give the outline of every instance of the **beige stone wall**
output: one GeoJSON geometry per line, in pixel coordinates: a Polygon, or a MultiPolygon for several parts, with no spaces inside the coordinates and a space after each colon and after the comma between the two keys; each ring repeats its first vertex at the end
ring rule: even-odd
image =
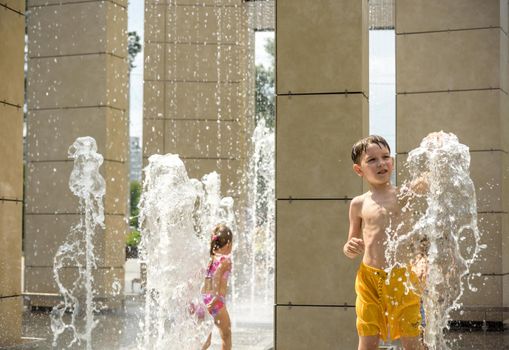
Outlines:
{"type": "MultiPolygon", "coordinates": [[[[99,297],[108,299],[111,295],[112,282],[117,279],[123,286],[124,238],[127,233],[128,168],[127,64],[127,0],[91,1],[65,1],[29,0],[28,5],[28,83],[27,87],[28,109],[27,160],[25,219],[25,290],[32,293],[54,293],[58,291],[52,277],[53,258],[57,249],[63,242],[71,227],[79,221],[78,201],[68,188],[68,181],[74,162],[67,157],[67,150],[78,136],[91,136],[97,141],[98,151],[105,159],[100,171],[106,181],[106,192],[104,203],[106,229],[97,233],[95,242],[98,267],[95,278],[99,297]]],[[[63,278],[71,278],[76,272],[76,267],[68,267],[63,278]]],[[[42,298],[34,298],[34,304],[50,304],[55,301],[46,301],[42,298]]]]}
{"type": "Polygon", "coordinates": [[[255,31],[275,31],[275,0],[264,0],[262,1],[254,1],[246,2],[246,6],[248,14],[249,29],[255,31]]]}
{"type": "MultiPolygon", "coordinates": [[[[466,292],[463,301],[465,305],[509,306],[509,267],[508,260],[509,252],[508,199],[509,195],[508,140],[509,130],[508,77],[508,20],[507,1],[493,0],[486,1],[468,0],[414,0],[410,1],[396,1],[397,151],[400,161],[405,158],[407,152],[418,145],[419,140],[432,131],[442,130],[455,133],[463,144],[469,145],[471,152],[471,174],[476,186],[480,228],[483,234],[483,242],[489,246],[471,272],[480,272],[483,276],[477,281],[479,293],[466,292]]],[[[456,319],[481,320],[483,313],[466,312],[462,315],[454,315],[456,319]]],[[[502,313],[488,313],[490,320],[501,321],[502,313]]]]}
{"type": "Polygon", "coordinates": [[[0,131],[0,158],[2,162],[0,169],[0,316],[0,347],[17,344],[21,339],[21,250],[22,228],[23,188],[23,119],[24,89],[24,77],[23,64],[24,60],[25,2],[20,0],[3,2],[0,6],[0,66],[0,75],[2,79],[0,86],[0,123],[2,127],[0,131]]]}
{"type": "Polygon", "coordinates": [[[395,17],[395,4],[396,0],[369,0],[369,26],[370,30],[381,30],[394,29],[395,17]]]}
{"type": "MultiPolygon", "coordinates": [[[[244,86],[246,87],[244,91],[246,107],[244,112],[246,120],[245,126],[248,131],[248,137],[254,131],[255,125],[256,96],[255,85],[256,75],[255,48],[256,32],[261,31],[275,31],[275,4],[274,0],[266,0],[262,1],[253,1],[244,3],[247,14],[247,34],[244,44],[246,54],[245,67],[244,86]]],[[[252,150],[248,149],[250,155],[252,150]]],[[[254,147],[251,143],[249,146],[254,147]]]]}
{"type": "Polygon", "coordinates": [[[276,147],[276,195],[277,199],[276,238],[276,320],[275,344],[278,349],[347,349],[356,347],[354,280],[359,261],[351,261],[343,255],[341,247],[348,237],[348,209],[351,198],[362,192],[362,181],[352,172],[350,154],[352,144],[368,133],[368,16],[367,1],[350,1],[278,0],[276,4],[276,82],[277,104],[276,147]]]}
{"type": "Polygon", "coordinates": [[[249,134],[246,102],[247,36],[246,8],[241,0],[179,0],[168,2],[145,0],[145,45],[143,155],[145,165],[151,154],[177,153],[183,159],[190,177],[199,178],[212,171],[220,172],[222,183],[222,193],[239,199],[239,187],[246,164],[246,138],[249,134]]]}

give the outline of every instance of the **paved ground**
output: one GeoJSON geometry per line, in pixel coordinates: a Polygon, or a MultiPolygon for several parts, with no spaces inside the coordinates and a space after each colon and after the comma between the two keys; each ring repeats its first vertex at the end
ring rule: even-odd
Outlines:
{"type": "MultiPolygon", "coordinates": [[[[140,271],[138,259],[127,259],[125,267],[125,282],[124,289],[126,297],[125,307],[123,311],[115,313],[111,312],[98,315],[99,326],[93,331],[93,350],[115,350],[120,349],[124,350],[131,349],[136,345],[136,337],[139,331],[138,323],[140,318],[143,299],[140,294],[140,271]]],[[[268,305],[264,308],[243,309],[230,305],[230,311],[232,319],[233,348],[237,350],[268,350],[273,348],[273,307],[268,305]]],[[[23,337],[28,338],[24,344],[9,348],[13,350],[30,349],[51,349],[52,335],[50,326],[49,309],[37,311],[25,310],[23,317],[23,326],[22,333],[23,337]]],[[[220,338],[216,329],[213,334],[211,350],[220,350],[220,338]]],[[[83,346],[75,346],[74,349],[83,349],[83,346]]]]}
{"type": "MultiPolygon", "coordinates": [[[[128,302],[125,313],[111,313],[98,316],[100,325],[94,332],[93,350],[114,350],[118,349],[127,350],[133,349],[136,342],[136,335],[138,331],[138,320],[136,313],[139,307],[138,302],[128,302]]],[[[273,348],[273,327],[271,323],[255,322],[237,322],[233,328],[233,350],[268,350],[273,348]]],[[[455,339],[453,350],[467,349],[478,350],[509,350],[509,331],[504,332],[453,332],[448,335],[449,339],[455,339]]],[[[51,335],[48,311],[35,311],[24,313],[23,328],[24,337],[43,338],[45,340],[31,341],[24,345],[9,348],[9,350],[42,350],[51,349],[51,335]]],[[[220,350],[219,335],[213,332],[213,344],[210,350],[220,350]]],[[[397,350],[397,344],[392,345],[388,344],[380,348],[397,350]]],[[[84,349],[83,345],[72,349],[84,349]]]]}
{"type": "MultiPolygon", "coordinates": [[[[93,335],[93,350],[132,350],[136,344],[140,311],[143,299],[138,296],[139,288],[139,283],[131,283],[133,279],[139,277],[139,271],[136,263],[128,260],[126,267],[126,273],[125,290],[127,294],[125,308],[122,312],[102,314],[96,317],[100,322],[93,335]]],[[[242,308],[231,304],[231,313],[233,324],[233,350],[266,350],[273,349],[273,310],[271,306],[264,307],[242,308]]],[[[8,348],[10,350],[41,350],[52,349],[51,342],[52,335],[50,329],[49,310],[35,311],[26,310],[23,316],[23,336],[27,338],[26,344],[8,348]]],[[[453,350],[473,349],[478,350],[509,350],[509,331],[504,332],[452,332],[448,334],[449,339],[454,339],[453,350]]],[[[213,334],[211,350],[220,350],[220,339],[216,330],[213,334]]],[[[398,349],[397,344],[384,344],[379,348],[394,350],[398,349]]],[[[81,345],[72,349],[85,349],[81,345]]],[[[293,350],[291,349],[277,349],[281,350],[293,350]]],[[[323,350],[321,349],[308,349],[312,350],[323,350]]]]}
{"type": "MultiPolygon", "coordinates": [[[[136,343],[136,335],[138,331],[138,318],[136,314],[139,309],[139,301],[131,301],[126,304],[126,312],[117,314],[113,313],[103,314],[98,317],[100,325],[94,332],[93,350],[114,350],[118,349],[127,350],[133,349],[136,343]]],[[[273,349],[273,327],[271,323],[261,322],[246,322],[242,320],[233,325],[233,350],[266,350],[273,349]]],[[[509,331],[504,332],[451,332],[448,337],[455,340],[453,350],[473,349],[478,350],[509,350],[509,331]]],[[[42,350],[51,349],[51,335],[48,311],[36,312],[25,312],[23,326],[23,335],[27,337],[42,338],[46,339],[10,348],[8,350],[31,350],[35,349],[42,350]]],[[[220,350],[219,335],[213,332],[213,344],[210,350],[220,350]]],[[[388,344],[380,348],[397,350],[397,344],[392,345],[388,344]]],[[[83,345],[72,349],[84,349],[83,345]]]]}
{"type": "MultiPolygon", "coordinates": [[[[96,316],[99,323],[93,334],[93,350],[113,350],[117,349],[128,350],[135,348],[141,302],[140,298],[129,298],[124,312],[118,313],[106,313],[96,316]]],[[[238,322],[233,323],[233,349],[240,350],[268,350],[273,348],[273,327],[271,322],[247,322],[240,317],[238,322]]],[[[25,344],[9,348],[9,350],[36,349],[52,349],[51,345],[52,335],[50,327],[49,309],[39,311],[26,311],[23,316],[23,336],[30,338],[25,344]]],[[[213,334],[211,350],[220,350],[220,337],[215,330],[213,334]]],[[[76,346],[71,349],[84,349],[84,346],[76,346]]]]}

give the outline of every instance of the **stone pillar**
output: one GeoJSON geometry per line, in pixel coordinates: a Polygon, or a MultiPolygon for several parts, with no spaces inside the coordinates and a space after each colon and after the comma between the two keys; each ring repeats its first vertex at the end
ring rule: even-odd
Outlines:
{"type": "Polygon", "coordinates": [[[362,182],[353,172],[350,154],[353,143],[368,133],[368,1],[329,0],[325,1],[305,0],[278,0],[276,4],[276,82],[277,104],[276,147],[276,188],[277,206],[276,229],[276,324],[275,344],[277,349],[351,349],[357,346],[357,335],[355,325],[355,301],[354,280],[359,261],[351,261],[341,252],[348,235],[348,213],[350,200],[363,192],[362,182]]]}
{"type": "Polygon", "coordinates": [[[238,198],[238,190],[245,167],[246,153],[246,99],[244,78],[247,65],[246,48],[246,12],[242,0],[169,0],[165,1],[145,0],[145,22],[144,125],[143,148],[144,165],[152,154],[176,153],[183,159],[190,177],[201,178],[204,174],[215,171],[221,174],[222,194],[238,198]]]}
{"type": "Polygon", "coordinates": [[[394,30],[394,16],[395,0],[369,0],[369,30],[394,30]]]}
{"type": "MultiPolygon", "coordinates": [[[[28,35],[28,143],[26,189],[25,234],[24,248],[26,260],[25,279],[26,291],[32,294],[32,305],[53,305],[55,301],[36,296],[46,293],[58,293],[52,273],[53,258],[56,250],[63,242],[71,227],[79,221],[78,200],[67,188],[73,161],[68,159],[67,150],[78,136],[91,136],[96,139],[99,151],[105,159],[100,171],[106,181],[106,193],[104,200],[106,229],[96,235],[95,250],[99,259],[95,281],[99,299],[110,299],[113,281],[118,280],[123,286],[123,275],[125,236],[127,232],[128,175],[128,152],[129,146],[127,112],[127,0],[90,1],[80,2],[69,0],[28,0],[28,35]]],[[[76,272],[75,266],[66,268],[69,278],[76,272]]],[[[108,306],[115,307],[112,302],[108,306]]]]}
{"type": "Polygon", "coordinates": [[[0,169],[0,282],[0,347],[13,345],[21,341],[21,250],[22,228],[23,188],[23,119],[24,91],[24,64],[25,0],[3,2],[0,6],[0,73],[2,80],[0,87],[0,122],[2,126],[0,130],[0,158],[2,162],[0,169]]]}
{"type": "Polygon", "coordinates": [[[274,0],[264,0],[262,1],[253,1],[245,2],[245,6],[247,13],[247,35],[244,44],[247,51],[246,60],[246,65],[247,73],[244,78],[246,86],[245,95],[246,108],[245,113],[246,125],[250,137],[256,126],[255,123],[256,97],[255,88],[256,80],[255,55],[255,36],[257,31],[275,31],[275,5],[274,0]]]}
{"type": "MultiPolygon", "coordinates": [[[[409,1],[396,1],[397,133],[397,151],[399,159],[404,159],[409,151],[417,146],[419,141],[430,132],[442,130],[456,134],[461,142],[469,146],[471,153],[471,174],[476,186],[479,221],[483,236],[482,242],[488,246],[472,270],[483,275],[474,282],[479,289],[477,293],[466,291],[462,301],[467,306],[485,305],[492,306],[509,306],[509,247],[508,204],[509,152],[508,55],[508,17],[507,1],[493,0],[484,1],[470,0],[413,0],[409,1]]],[[[458,313],[452,317],[461,320],[483,320],[483,312],[465,312],[462,316],[458,313]]],[[[490,312],[487,319],[500,322],[503,314],[490,312]]]]}

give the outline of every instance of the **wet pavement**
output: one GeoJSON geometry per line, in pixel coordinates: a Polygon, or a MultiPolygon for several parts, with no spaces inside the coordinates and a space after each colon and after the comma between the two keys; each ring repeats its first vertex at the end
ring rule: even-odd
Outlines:
{"type": "MultiPolygon", "coordinates": [[[[507,330],[504,332],[489,332],[475,331],[471,332],[467,331],[452,331],[446,335],[452,350],[509,350],[509,331],[507,330]]],[[[397,350],[401,349],[399,346],[399,342],[394,342],[394,344],[387,344],[379,348],[383,349],[392,350],[397,350]]]]}
{"type": "MultiPolygon", "coordinates": [[[[95,350],[113,350],[117,349],[128,350],[135,349],[139,330],[140,311],[143,304],[139,296],[126,297],[124,310],[117,312],[104,312],[95,316],[100,325],[93,330],[92,347],[95,350]]],[[[232,314],[232,321],[233,349],[244,350],[266,350],[273,349],[273,327],[270,315],[264,314],[262,320],[250,321],[241,316],[237,318],[232,314]]],[[[16,350],[51,349],[61,349],[62,345],[52,348],[52,337],[50,317],[50,309],[43,309],[39,310],[26,310],[23,315],[23,322],[22,335],[25,339],[24,344],[2,349],[16,350]]],[[[219,333],[214,328],[210,350],[220,350],[221,346],[219,333]]],[[[59,340],[59,344],[67,344],[71,340],[66,331],[59,340]]],[[[85,349],[84,344],[80,345],[73,345],[70,349],[85,349]]],[[[246,315],[246,311],[240,311],[239,315],[246,315]]]]}
{"type": "MultiPolygon", "coordinates": [[[[97,350],[129,350],[136,349],[143,304],[144,300],[141,289],[140,270],[138,259],[128,259],[125,265],[124,294],[125,292],[124,306],[122,310],[102,312],[94,317],[99,322],[92,335],[92,349],[97,350]]],[[[232,333],[233,349],[240,350],[266,350],[273,349],[273,306],[265,302],[263,306],[258,305],[246,307],[230,305],[229,309],[232,322],[232,333]]],[[[59,346],[52,347],[52,335],[50,317],[50,308],[34,310],[26,300],[22,323],[22,331],[23,343],[18,345],[0,349],[5,350],[62,349],[61,344],[68,344],[71,340],[70,332],[66,332],[59,338],[59,346]]],[[[220,339],[217,329],[213,330],[211,350],[220,350],[221,346],[220,339]]],[[[84,344],[71,346],[71,349],[85,349],[84,344]]]]}
{"type": "MultiPolygon", "coordinates": [[[[99,326],[94,329],[92,346],[93,350],[131,350],[136,349],[140,318],[142,313],[143,298],[140,294],[140,285],[137,279],[140,274],[137,262],[128,260],[126,264],[125,289],[126,295],[123,309],[115,312],[104,312],[96,316],[99,326]]],[[[254,306],[230,305],[229,309],[232,320],[232,330],[233,350],[272,350],[274,346],[273,307],[268,302],[254,306]]],[[[1,349],[17,350],[52,349],[62,349],[62,346],[52,347],[52,334],[50,326],[50,309],[32,310],[26,307],[23,317],[22,336],[26,339],[24,344],[1,349]]],[[[451,342],[453,350],[473,349],[478,350],[509,350],[509,330],[502,332],[484,332],[480,330],[474,332],[462,331],[451,331],[446,335],[451,342]]],[[[211,350],[220,350],[221,346],[218,332],[215,328],[213,332],[211,350]]],[[[393,344],[382,344],[379,349],[399,349],[397,341],[393,344]]],[[[84,344],[70,348],[73,349],[85,349],[84,344]]],[[[63,338],[64,343],[68,343],[70,339],[63,338]]],[[[291,349],[278,349],[282,350],[293,350],[291,349]]]]}
{"type": "MultiPolygon", "coordinates": [[[[109,312],[98,315],[99,325],[93,332],[93,350],[135,349],[141,303],[141,298],[127,298],[125,309],[121,312],[109,312]]],[[[266,314],[254,323],[246,318],[246,310],[236,313],[240,316],[233,325],[233,350],[266,350],[273,349],[273,326],[269,319],[271,315],[266,314]]],[[[452,349],[457,350],[464,349],[487,350],[509,350],[509,330],[504,332],[484,332],[480,331],[470,332],[451,331],[446,337],[452,341],[452,349]]],[[[23,321],[23,336],[33,338],[43,338],[38,340],[32,339],[23,345],[7,348],[12,350],[52,349],[49,310],[25,311],[23,321]]],[[[220,350],[220,339],[216,329],[213,334],[211,350],[220,350]]],[[[399,349],[398,344],[384,344],[379,348],[395,350],[399,349]]],[[[71,347],[73,349],[83,349],[84,345],[71,347]]]]}

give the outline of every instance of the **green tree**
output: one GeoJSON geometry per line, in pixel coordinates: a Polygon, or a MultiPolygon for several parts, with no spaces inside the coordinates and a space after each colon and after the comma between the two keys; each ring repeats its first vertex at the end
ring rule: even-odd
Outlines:
{"type": "Polygon", "coordinates": [[[272,38],[268,38],[265,43],[264,46],[265,51],[270,55],[272,60],[271,63],[272,67],[274,66],[275,60],[275,40],[272,38]]]}
{"type": "Polygon", "coordinates": [[[136,229],[138,229],[138,222],[139,210],[138,206],[141,194],[141,185],[139,181],[132,181],[130,184],[130,226],[136,229]]]}
{"type": "Polygon", "coordinates": [[[131,31],[133,32],[128,32],[128,54],[129,70],[130,72],[132,68],[135,68],[134,63],[135,58],[138,53],[141,52],[142,46],[140,42],[140,38],[136,31],[131,31]]]}
{"type": "Polygon", "coordinates": [[[261,119],[265,119],[266,125],[269,127],[273,128],[275,124],[275,70],[274,66],[275,60],[275,44],[274,39],[267,39],[264,46],[265,51],[271,56],[271,60],[270,65],[267,67],[261,64],[255,66],[255,119],[256,123],[261,119]]]}

